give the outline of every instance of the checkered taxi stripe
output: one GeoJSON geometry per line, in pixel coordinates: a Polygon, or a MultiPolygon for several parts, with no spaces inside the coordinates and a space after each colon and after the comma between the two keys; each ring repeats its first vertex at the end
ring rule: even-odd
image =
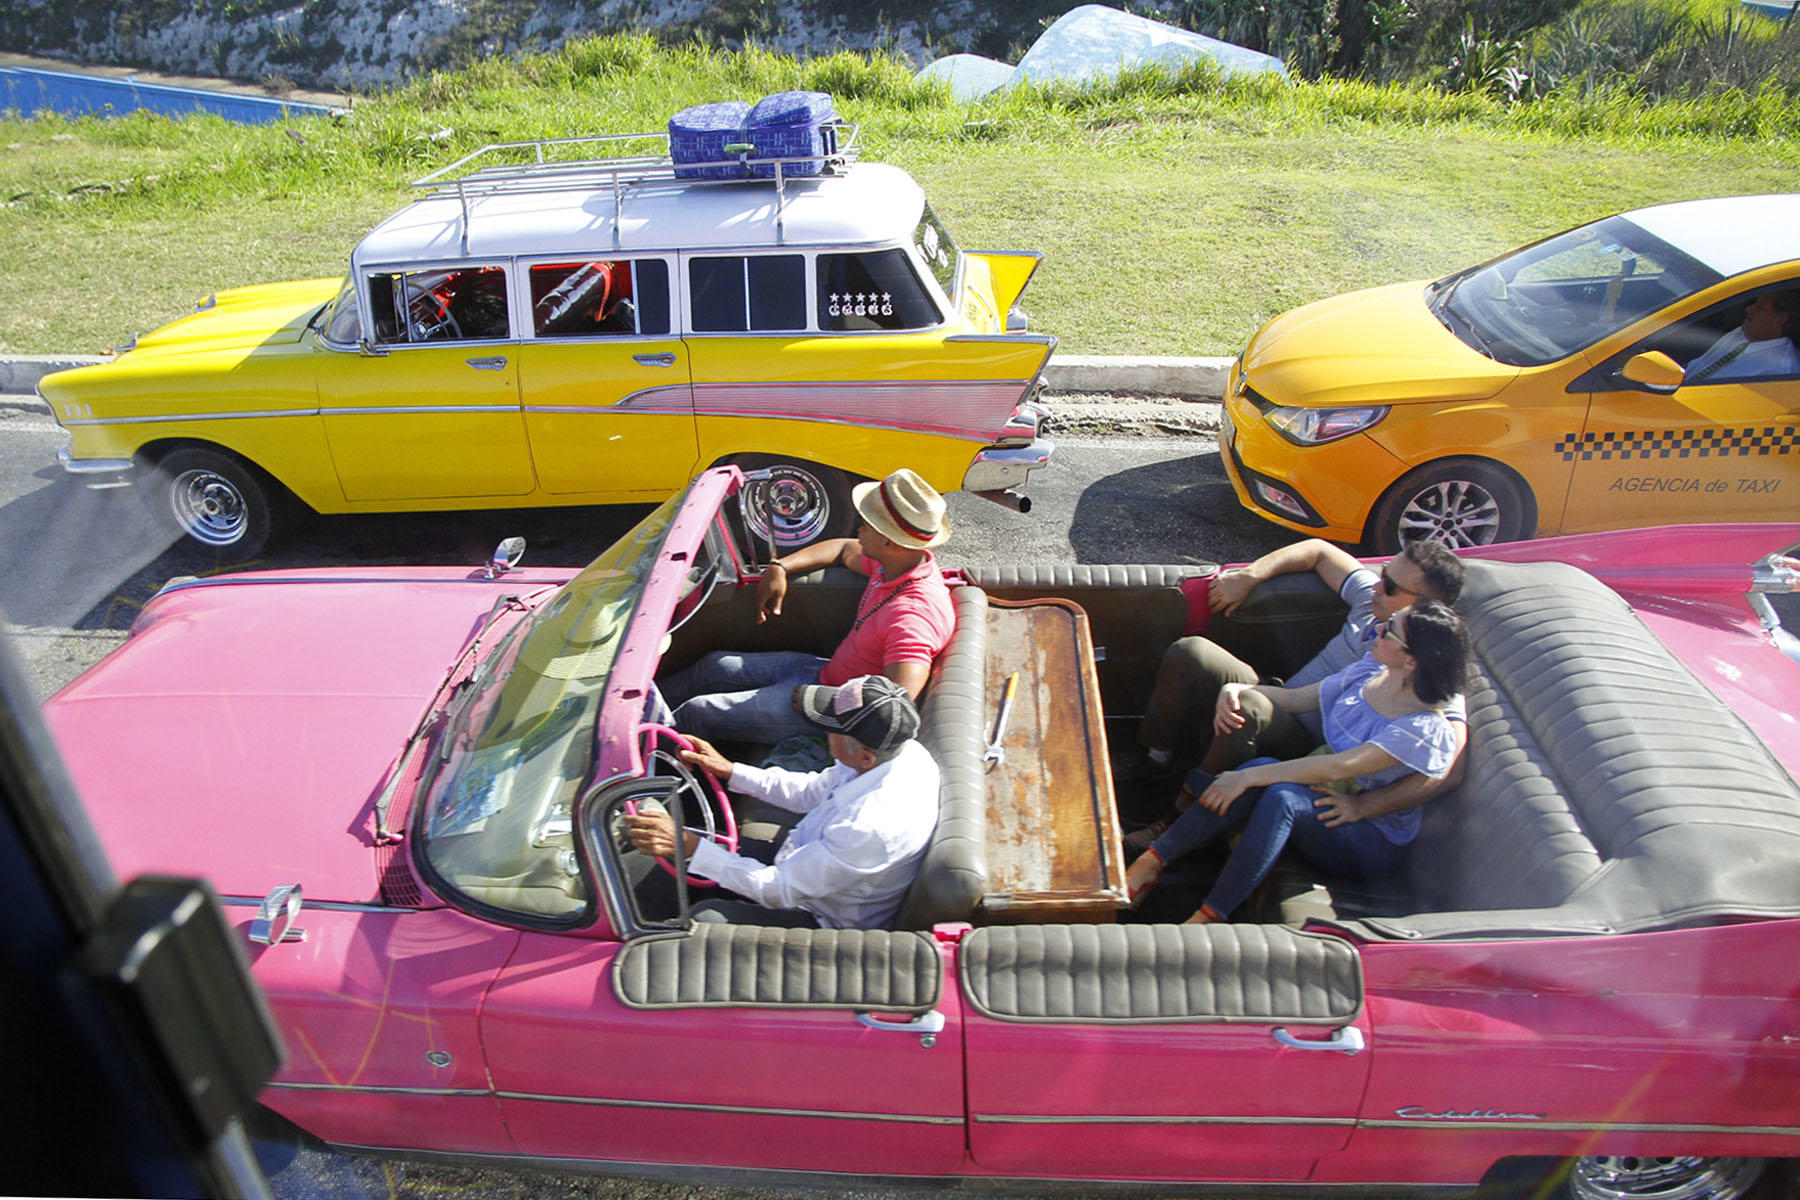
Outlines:
{"type": "Polygon", "coordinates": [[[1752,427],[1741,429],[1700,429],[1570,434],[1558,440],[1555,449],[1567,461],[1648,458],[1696,458],[1783,454],[1793,453],[1800,444],[1800,428],[1752,427]]]}

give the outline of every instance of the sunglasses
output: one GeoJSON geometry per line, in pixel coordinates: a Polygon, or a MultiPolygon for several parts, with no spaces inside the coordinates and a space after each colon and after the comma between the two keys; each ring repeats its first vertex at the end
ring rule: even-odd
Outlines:
{"type": "Polygon", "coordinates": [[[1423,594],[1400,585],[1388,572],[1384,566],[1380,573],[1380,584],[1385,594],[1391,597],[1399,593],[1403,592],[1409,595],[1418,596],[1423,594]]]}
{"type": "Polygon", "coordinates": [[[1411,649],[1400,634],[1399,615],[1395,614],[1383,621],[1381,629],[1381,636],[1391,639],[1404,650],[1411,649]]]}

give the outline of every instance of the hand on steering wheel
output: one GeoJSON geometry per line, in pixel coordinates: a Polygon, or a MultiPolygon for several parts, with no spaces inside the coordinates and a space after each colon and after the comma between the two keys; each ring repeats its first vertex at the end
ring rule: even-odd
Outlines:
{"type": "MultiPolygon", "coordinates": [[[[682,758],[682,752],[696,755],[697,761],[706,760],[702,748],[711,749],[703,743],[698,744],[673,728],[653,723],[639,725],[639,733],[646,738],[644,757],[649,774],[674,776],[679,782],[676,791],[681,797],[682,811],[691,820],[699,820],[699,827],[689,826],[688,831],[717,843],[728,851],[735,852],[739,842],[734,813],[718,780],[707,770],[696,774],[682,758]],[[664,742],[674,746],[673,752],[659,744],[664,742]]],[[[663,868],[673,874],[676,869],[667,858],[658,858],[663,868]]],[[[689,874],[689,882],[710,886],[712,882],[689,874]]],[[[626,812],[635,816],[636,806],[628,803],[626,812]]]]}

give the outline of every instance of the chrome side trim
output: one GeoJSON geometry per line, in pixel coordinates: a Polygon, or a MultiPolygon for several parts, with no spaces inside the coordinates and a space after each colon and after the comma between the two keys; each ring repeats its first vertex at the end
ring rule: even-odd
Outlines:
{"type": "Polygon", "coordinates": [[[493,1094],[486,1089],[443,1088],[369,1085],[343,1085],[333,1084],[288,1082],[273,1080],[264,1085],[270,1089],[376,1095],[414,1095],[440,1097],[470,1097],[489,1098],[493,1094]]]}
{"type": "Polygon", "coordinates": [[[1048,346],[1054,346],[1058,339],[1052,335],[1025,333],[1013,334],[955,334],[946,336],[944,340],[948,343],[1002,343],[1009,344],[1032,343],[1048,346]]]}
{"type": "Polygon", "coordinates": [[[998,1125],[1060,1125],[1245,1126],[1320,1126],[1353,1127],[1359,1124],[1355,1117],[1286,1116],[1246,1117],[1241,1116],[1076,1114],[1072,1115],[1029,1115],[972,1113],[970,1120],[998,1125]]]}
{"type": "Polygon", "coordinates": [[[499,405],[440,405],[322,408],[318,410],[321,416],[400,415],[435,414],[504,413],[518,413],[521,407],[515,403],[499,405]]]}
{"type": "MultiPolygon", "coordinates": [[[[413,908],[370,903],[328,902],[308,900],[303,903],[306,911],[362,912],[367,913],[411,913],[419,910],[413,908]]],[[[262,898],[231,895],[218,897],[222,905],[232,907],[259,907],[264,903],[262,898]]]]}
{"type": "Polygon", "coordinates": [[[903,1114],[802,1109],[589,1097],[583,1097],[496,1091],[497,1099],[616,1108],[626,1108],[700,1112],[733,1115],[791,1117],[933,1125],[962,1125],[962,1116],[930,1116],[903,1114]]]}
{"type": "Polygon", "coordinates": [[[308,409],[276,410],[211,413],[189,413],[131,417],[62,419],[61,423],[66,426],[96,426],[150,424],[195,421],[256,419],[282,417],[307,417],[319,415],[322,409],[308,409]]]}
{"type": "Polygon", "coordinates": [[[1800,1133],[1800,1126],[1765,1126],[1636,1122],[1522,1120],[1492,1120],[1416,1117],[1396,1119],[1364,1120],[1359,1125],[1368,1129],[1494,1130],[1503,1129],[1516,1132],[1522,1129],[1602,1134],[1611,1133],[1656,1133],[1679,1134],[1793,1136],[1800,1133]]]}

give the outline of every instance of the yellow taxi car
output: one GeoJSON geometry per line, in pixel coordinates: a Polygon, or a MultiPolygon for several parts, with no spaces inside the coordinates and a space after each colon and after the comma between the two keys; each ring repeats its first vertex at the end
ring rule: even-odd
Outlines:
{"type": "Polygon", "coordinates": [[[1757,195],[1666,204],[1606,217],[1446,277],[1361,291],[1304,306],[1269,321],[1252,337],[1228,376],[1220,438],[1221,456],[1241,504],[1280,525],[1386,554],[1419,535],[1461,546],[1658,524],[1791,520],[1800,512],[1800,314],[1800,195],[1757,195]]]}
{"type": "Polygon", "coordinates": [[[787,547],[855,530],[849,491],[854,482],[909,466],[943,492],[964,488],[1024,508],[1018,487],[1052,455],[1038,431],[1047,413],[1032,397],[1055,340],[1029,332],[1017,303],[1041,256],[961,251],[912,178],[894,166],[858,161],[852,134],[824,160],[747,160],[759,179],[691,179],[666,156],[578,157],[633,148],[637,135],[487,147],[418,182],[423,196],[378,226],[355,247],[347,277],[221,291],[107,363],[48,375],[38,389],[71,435],[62,466],[94,487],[138,482],[181,532],[227,561],[254,556],[297,501],[319,514],[661,501],[706,467],[730,463],[754,473],[746,509],[756,530],[787,547]]]}

